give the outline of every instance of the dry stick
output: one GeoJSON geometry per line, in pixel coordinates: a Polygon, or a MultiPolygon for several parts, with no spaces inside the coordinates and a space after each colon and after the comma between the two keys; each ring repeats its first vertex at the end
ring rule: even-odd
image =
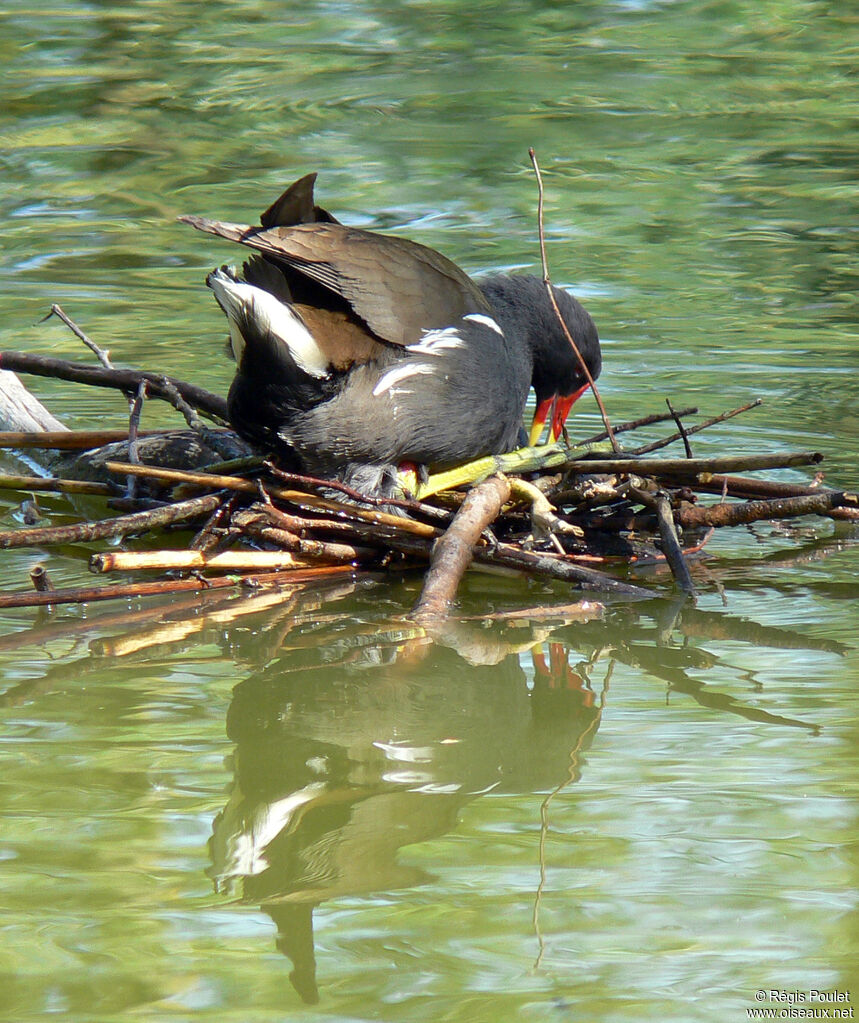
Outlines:
{"type": "MultiPolygon", "coordinates": [[[[692,427],[686,429],[686,435],[692,435],[735,416],[755,408],[763,404],[762,399],[759,398],[745,405],[718,415],[692,427]]],[[[665,447],[684,436],[681,431],[666,438],[638,448],[629,450],[628,454],[635,456],[640,456],[665,447]]]]}
{"type": "Polygon", "coordinates": [[[221,496],[213,494],[146,511],[108,519],[63,526],[0,531],[0,549],[82,543],[134,533],[192,519],[198,516],[210,513],[222,500],[221,496]]]}
{"type": "MultiPolygon", "coordinates": [[[[838,493],[832,488],[823,488],[769,480],[757,480],[752,478],[721,475],[710,473],[699,473],[695,479],[694,488],[702,491],[747,499],[785,497],[814,496],[823,493],[838,493]]],[[[846,492],[841,494],[845,504],[859,507],[859,494],[846,492]]]]}
{"type": "Polygon", "coordinates": [[[751,501],[740,504],[722,504],[705,507],[682,503],[679,512],[679,522],[685,528],[734,526],[760,521],[795,517],[812,514],[822,515],[837,507],[844,496],[838,492],[829,491],[822,494],[770,500],[751,501]]]}
{"type": "MultiPolygon", "coordinates": [[[[8,431],[0,432],[0,449],[14,448],[56,450],[84,450],[99,447],[107,444],[126,440],[129,432],[123,429],[98,430],[26,432],[14,432],[8,431]]],[[[171,430],[146,430],[137,432],[139,437],[152,436],[176,432],[171,430]]]]}
{"type": "Polygon", "coordinates": [[[634,473],[641,476],[695,478],[698,473],[711,472],[751,471],[800,466],[820,463],[824,459],[820,452],[785,452],[761,455],[720,456],[688,459],[669,459],[629,457],[570,460],[557,467],[583,474],[623,473],[634,473]]]}
{"type": "Polygon", "coordinates": [[[611,443],[613,450],[616,454],[620,450],[616,440],[598,389],[588,367],[567,327],[558,307],[552,288],[548,267],[543,222],[544,193],[541,173],[534,148],[530,146],[529,154],[536,176],[538,187],[538,232],[544,283],[552,306],[559,323],[577,358],[584,375],[589,384],[599,408],[605,427],[606,434],[611,443]]]}
{"type": "Polygon", "coordinates": [[[89,565],[90,570],[96,573],[149,570],[167,571],[174,570],[250,571],[283,570],[291,567],[302,568],[314,567],[313,560],[299,558],[287,551],[264,551],[242,550],[228,551],[210,555],[197,550],[162,550],[158,551],[132,552],[118,551],[92,555],[89,565]]]}
{"type": "Polygon", "coordinates": [[[104,368],[110,370],[114,368],[110,360],[108,351],[102,349],[86,335],[62,309],[58,304],[52,304],[49,313],[38,322],[42,323],[49,319],[52,315],[56,315],[97,357],[104,368]]]}
{"type": "Polygon", "coordinates": [[[84,481],[74,480],[13,475],[2,475],[0,479],[0,490],[17,490],[47,492],[87,494],[105,496],[114,496],[118,491],[108,484],[84,481]]]}
{"type": "MultiPolygon", "coordinates": [[[[615,435],[666,421],[678,417],[693,415],[698,413],[698,407],[688,407],[679,410],[673,415],[666,413],[652,414],[635,420],[613,425],[612,429],[615,435]]],[[[576,442],[574,447],[578,448],[597,443],[608,438],[608,433],[604,431],[576,442]]]]}
{"type": "Polygon", "coordinates": [[[0,368],[11,370],[15,372],[43,376],[84,384],[118,389],[127,392],[135,392],[141,380],[146,380],[149,384],[150,396],[170,401],[173,387],[184,400],[197,409],[224,422],[227,418],[226,400],[193,384],[167,377],[162,374],[124,369],[106,369],[33,354],[13,351],[2,351],[0,355],[0,368]]]}
{"type": "Polygon", "coordinates": [[[0,595],[0,609],[39,606],[64,603],[86,603],[124,598],[131,598],[195,590],[208,591],[214,589],[243,586],[272,586],[311,583],[331,575],[350,575],[354,573],[352,566],[317,566],[311,569],[237,576],[225,576],[206,579],[190,578],[71,588],[47,593],[23,592],[0,595]]]}
{"type": "MultiPolygon", "coordinates": [[[[704,492],[722,494],[728,496],[750,500],[783,497],[815,496],[824,493],[833,493],[833,489],[798,485],[774,481],[752,479],[747,477],[726,476],[707,473],[703,473],[698,475],[693,485],[695,489],[704,492]]],[[[834,519],[852,521],[859,521],[859,494],[847,492],[841,494],[842,502],[827,512],[820,513],[834,519]]]]}
{"type": "MultiPolygon", "coordinates": [[[[439,530],[427,524],[377,511],[361,509],[297,491],[269,486],[265,489],[271,497],[316,509],[320,509],[368,522],[389,526],[400,531],[423,537],[434,538],[439,535],[439,530]]],[[[124,463],[108,461],[104,465],[109,471],[122,474],[133,472],[137,475],[208,488],[228,489],[240,492],[258,494],[259,488],[257,482],[215,474],[168,470],[146,465],[134,466],[124,463]]]]}
{"type": "Polygon", "coordinates": [[[430,564],[419,599],[411,611],[411,617],[419,621],[444,618],[455,595],[459,584],[473,557],[474,547],[483,532],[497,517],[502,507],[510,498],[510,485],[505,477],[496,475],[471,488],[449,527],[433,546],[430,564]]]}
{"type": "Polygon", "coordinates": [[[693,453],[688,438],[688,433],[679,415],[674,409],[669,398],[665,398],[670,413],[676,424],[680,435],[682,438],[687,458],[693,458],[693,453]]]}
{"type": "Polygon", "coordinates": [[[667,494],[663,491],[658,491],[656,495],[656,513],[662,545],[662,549],[675,580],[682,591],[691,596],[696,596],[696,590],[678,538],[670,502],[667,494]]]}

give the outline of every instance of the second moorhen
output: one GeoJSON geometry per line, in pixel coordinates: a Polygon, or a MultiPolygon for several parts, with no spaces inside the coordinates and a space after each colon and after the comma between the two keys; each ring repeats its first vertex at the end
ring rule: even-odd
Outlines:
{"type": "MultiPolygon", "coordinates": [[[[188,216],[180,219],[199,229],[254,248],[260,253],[244,263],[242,278],[224,266],[206,279],[228,319],[237,372],[227,399],[231,422],[240,435],[264,446],[290,452],[303,471],[341,479],[360,490],[389,493],[399,464],[406,462],[437,469],[518,447],[528,390],[533,384],[537,400],[532,443],[553,407],[550,437],[558,437],[572,403],[589,385],[579,359],[562,330],[542,280],[528,275],[492,276],[478,284],[439,252],[407,240],[345,226],[313,202],[314,174],[295,182],[262,216],[259,228],[188,216]]],[[[564,290],[553,288],[554,298],[592,378],[600,374],[601,358],[597,330],[585,309],[564,290]]]]}

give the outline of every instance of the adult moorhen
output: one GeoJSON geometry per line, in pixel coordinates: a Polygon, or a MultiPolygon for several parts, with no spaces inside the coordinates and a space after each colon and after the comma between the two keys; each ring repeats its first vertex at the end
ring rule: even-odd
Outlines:
{"type": "MultiPolygon", "coordinates": [[[[243,279],[224,266],[206,278],[228,319],[237,372],[228,396],[228,413],[237,432],[251,441],[291,453],[304,471],[341,479],[363,492],[390,493],[398,465],[405,461],[436,469],[517,448],[529,386],[534,385],[537,401],[532,444],[553,407],[550,438],[558,437],[572,403],[589,385],[578,358],[560,326],[543,282],[534,276],[492,276],[478,284],[439,252],[407,240],[345,226],[313,202],[314,173],[297,181],[262,214],[259,228],[190,216],[179,218],[197,228],[259,250],[243,267],[243,279]]],[[[555,301],[593,379],[600,373],[601,357],[597,330],[585,309],[565,291],[554,287],[555,301]]]]}

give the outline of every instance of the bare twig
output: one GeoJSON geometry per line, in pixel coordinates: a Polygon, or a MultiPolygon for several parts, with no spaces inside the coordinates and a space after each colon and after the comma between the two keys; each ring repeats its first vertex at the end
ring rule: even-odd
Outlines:
{"type": "Polygon", "coordinates": [[[680,435],[683,441],[687,458],[693,458],[693,453],[688,438],[688,433],[679,415],[674,409],[669,398],[665,398],[670,413],[676,424],[680,435]]]}
{"type": "MultiPolygon", "coordinates": [[[[138,445],[138,434],[140,419],[144,402],[147,395],[147,381],[141,380],[138,386],[136,395],[130,406],[128,438],[128,459],[131,464],[140,464],[138,445]]],[[[129,475],[127,478],[126,497],[132,500],[136,498],[137,476],[129,475]]]]}
{"type": "MultiPolygon", "coordinates": [[[[686,435],[692,435],[735,416],[758,407],[762,404],[762,399],[759,398],[745,405],[723,413],[694,426],[685,428],[686,435]]],[[[682,432],[678,432],[666,438],[641,447],[629,450],[628,454],[632,456],[639,456],[653,452],[669,445],[683,436],[682,432]]]]}
{"type": "Polygon", "coordinates": [[[58,304],[52,304],[50,312],[38,322],[44,322],[54,315],[58,317],[97,357],[104,368],[110,370],[114,368],[110,360],[109,352],[101,348],[86,335],[62,309],[58,304]]]}
{"type": "Polygon", "coordinates": [[[533,165],[538,185],[538,231],[544,282],[551,304],[564,333],[578,360],[584,376],[589,384],[599,408],[605,427],[607,437],[616,453],[620,451],[599,392],[591,373],[575,341],[571,335],[557,305],[549,274],[546,252],[543,219],[544,194],[541,174],[535,151],[532,146],[529,150],[529,156],[533,165]]]}

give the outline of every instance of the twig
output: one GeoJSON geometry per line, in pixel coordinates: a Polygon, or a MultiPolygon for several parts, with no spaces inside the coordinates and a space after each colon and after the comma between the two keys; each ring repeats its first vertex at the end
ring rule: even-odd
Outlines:
{"type": "Polygon", "coordinates": [[[42,323],[49,319],[52,315],[56,315],[97,357],[104,368],[110,370],[114,368],[110,360],[109,352],[101,348],[86,335],[62,309],[58,304],[52,304],[49,313],[38,322],[42,323]]]}
{"type": "MultiPolygon", "coordinates": [[[[742,413],[758,407],[764,402],[759,398],[748,404],[713,417],[699,424],[685,429],[687,436],[694,434],[742,413]]],[[[667,446],[683,436],[681,431],[666,438],[641,447],[629,450],[628,454],[632,456],[640,456],[658,450],[667,446]]]]}
{"type": "Polygon", "coordinates": [[[78,587],[41,593],[31,591],[0,595],[0,608],[27,607],[66,603],[86,603],[116,599],[123,599],[186,591],[206,591],[214,589],[242,586],[261,586],[294,585],[314,582],[331,575],[351,575],[354,571],[351,566],[321,566],[305,570],[248,575],[215,577],[203,580],[197,577],[99,586],[78,587]]]}
{"type": "Polygon", "coordinates": [[[211,512],[222,499],[217,493],[150,510],[109,519],[63,526],[1,531],[0,536],[0,549],[82,543],[140,532],[170,524],[189,520],[211,512]]]}
{"type": "Polygon", "coordinates": [[[693,453],[688,438],[688,433],[678,414],[674,409],[669,398],[667,396],[665,400],[670,413],[676,424],[680,435],[682,438],[687,458],[693,458],[693,453]]]}
{"type": "Polygon", "coordinates": [[[510,498],[510,484],[503,476],[493,476],[472,488],[447,530],[435,543],[421,594],[410,616],[419,621],[444,618],[464,574],[472,560],[474,548],[482,533],[497,517],[502,507],[510,498]]]}
{"type": "Polygon", "coordinates": [[[553,309],[565,335],[574,351],[584,375],[589,384],[599,408],[605,427],[606,434],[616,454],[620,451],[599,392],[591,373],[562,317],[555,298],[548,269],[543,222],[544,193],[541,173],[534,148],[530,146],[529,154],[536,176],[538,187],[538,231],[544,283],[553,309]]]}
{"type": "MultiPolygon", "coordinates": [[[[621,433],[635,430],[647,426],[663,422],[676,417],[668,413],[657,413],[612,426],[613,433],[617,435],[621,433]]],[[[608,434],[605,430],[597,434],[576,442],[573,446],[574,448],[585,447],[599,442],[608,438],[608,434]]],[[[675,412],[677,417],[693,415],[698,413],[698,407],[686,407],[675,412]]]]}
{"type": "Polygon", "coordinates": [[[154,373],[123,369],[106,369],[33,354],[13,351],[2,351],[0,355],[0,368],[11,370],[15,372],[43,376],[90,385],[118,389],[128,393],[135,392],[141,380],[147,380],[150,386],[150,396],[170,401],[170,396],[163,382],[171,384],[189,404],[208,415],[224,421],[228,419],[225,399],[192,384],[154,373]]]}

